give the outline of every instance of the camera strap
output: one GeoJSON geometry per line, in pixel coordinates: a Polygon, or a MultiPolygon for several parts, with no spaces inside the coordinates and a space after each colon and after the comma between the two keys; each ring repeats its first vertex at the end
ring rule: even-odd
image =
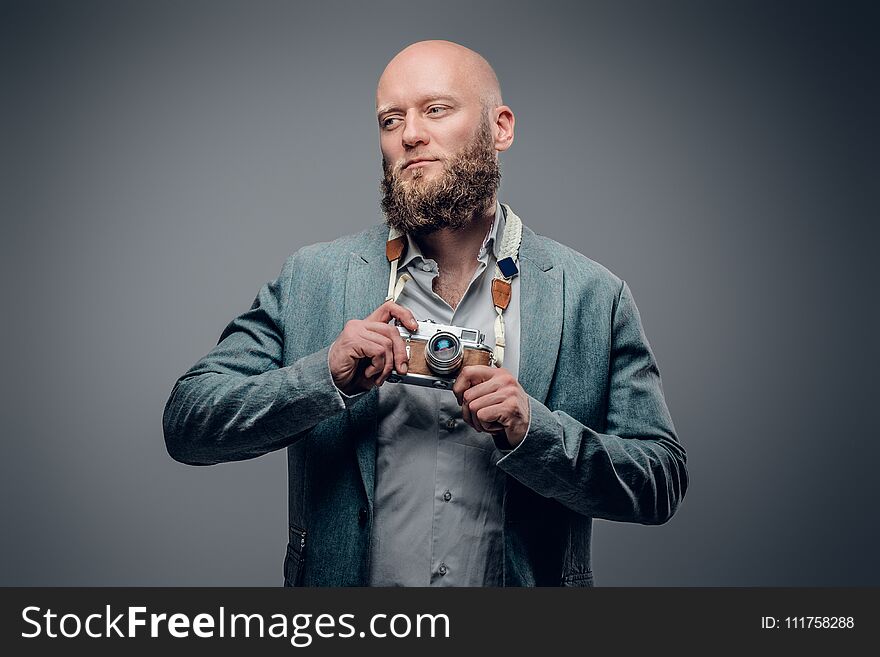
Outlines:
{"type": "Polygon", "coordinates": [[[493,302],[497,314],[494,325],[495,337],[495,363],[499,368],[503,365],[505,341],[503,314],[510,302],[512,286],[511,281],[519,272],[517,262],[522,236],[522,222],[509,207],[502,204],[502,209],[506,219],[505,227],[500,250],[496,261],[495,274],[491,287],[493,302]]]}
{"type": "MultiPolygon", "coordinates": [[[[506,220],[503,236],[495,265],[495,275],[492,281],[491,289],[493,302],[497,315],[494,322],[495,341],[494,356],[494,364],[499,367],[503,365],[505,342],[505,336],[503,314],[510,302],[512,286],[511,281],[519,272],[517,263],[522,236],[522,223],[518,216],[506,205],[500,204],[506,220]]],[[[387,297],[385,301],[396,301],[406,284],[412,277],[406,272],[397,279],[398,265],[406,249],[406,238],[402,232],[392,226],[386,244],[386,256],[391,265],[387,297]]]]}
{"type": "Polygon", "coordinates": [[[396,301],[403,289],[405,285],[412,277],[406,272],[397,281],[398,264],[406,249],[406,239],[401,231],[393,227],[390,228],[388,240],[386,243],[386,256],[391,266],[388,290],[385,301],[396,301]]]}

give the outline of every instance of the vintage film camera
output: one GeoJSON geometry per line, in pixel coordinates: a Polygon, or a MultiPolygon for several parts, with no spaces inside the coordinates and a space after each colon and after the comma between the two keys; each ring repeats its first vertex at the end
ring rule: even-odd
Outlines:
{"type": "Polygon", "coordinates": [[[386,381],[394,383],[403,383],[443,389],[451,389],[461,368],[468,365],[494,365],[494,354],[492,349],[484,344],[485,336],[479,330],[437,324],[431,320],[418,321],[418,329],[412,333],[395,320],[395,324],[404,340],[409,358],[407,374],[403,375],[393,370],[386,381]]]}

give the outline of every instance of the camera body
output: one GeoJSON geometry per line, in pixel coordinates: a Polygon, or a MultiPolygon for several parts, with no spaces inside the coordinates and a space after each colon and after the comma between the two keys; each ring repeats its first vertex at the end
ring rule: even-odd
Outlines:
{"type": "Polygon", "coordinates": [[[401,374],[394,369],[386,381],[393,383],[403,383],[441,389],[451,389],[461,368],[468,365],[482,365],[491,366],[494,362],[494,351],[485,344],[485,336],[479,330],[438,324],[431,320],[419,321],[417,330],[412,333],[396,320],[395,325],[403,338],[406,345],[408,360],[407,374],[401,374]]]}

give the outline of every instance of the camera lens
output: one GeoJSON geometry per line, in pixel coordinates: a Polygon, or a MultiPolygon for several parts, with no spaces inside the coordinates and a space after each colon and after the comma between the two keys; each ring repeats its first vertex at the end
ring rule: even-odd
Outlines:
{"type": "Polygon", "coordinates": [[[455,351],[455,344],[453,340],[444,336],[436,341],[433,345],[433,353],[438,356],[438,358],[444,359],[448,358],[455,351]]]}
{"type": "Polygon", "coordinates": [[[446,375],[456,371],[461,365],[463,358],[463,348],[460,340],[452,333],[441,331],[432,336],[428,341],[425,351],[425,360],[431,370],[438,375],[446,375]]]}

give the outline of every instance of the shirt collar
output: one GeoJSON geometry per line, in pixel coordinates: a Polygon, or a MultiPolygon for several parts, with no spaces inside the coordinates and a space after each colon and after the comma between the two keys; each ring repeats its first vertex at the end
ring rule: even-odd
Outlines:
{"type": "MultiPolygon", "coordinates": [[[[484,239],[477,257],[478,260],[484,260],[490,251],[497,258],[501,247],[500,246],[506,220],[505,214],[500,203],[496,201],[495,216],[492,224],[484,239]]],[[[403,258],[399,264],[401,268],[406,266],[417,259],[426,260],[417,243],[407,234],[405,235],[407,247],[403,258]]]]}

